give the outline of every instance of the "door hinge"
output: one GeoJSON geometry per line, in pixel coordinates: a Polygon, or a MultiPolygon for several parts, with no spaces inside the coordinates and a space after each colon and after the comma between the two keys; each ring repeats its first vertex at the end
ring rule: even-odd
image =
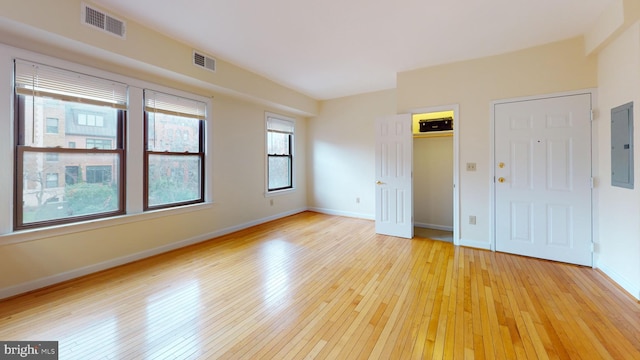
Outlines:
{"type": "Polygon", "coordinates": [[[591,177],[590,180],[590,185],[591,189],[594,189],[595,187],[595,181],[594,177],[591,177]]]}
{"type": "Polygon", "coordinates": [[[591,109],[590,112],[590,121],[592,121],[593,123],[595,116],[595,110],[591,109]]]}
{"type": "Polygon", "coordinates": [[[595,250],[595,246],[593,242],[591,243],[590,244],[590,251],[593,253],[595,250]]]}

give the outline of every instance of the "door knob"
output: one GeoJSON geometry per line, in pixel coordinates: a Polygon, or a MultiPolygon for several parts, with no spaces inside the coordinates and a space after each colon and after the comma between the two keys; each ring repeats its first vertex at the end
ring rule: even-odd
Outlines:
{"type": "Polygon", "coordinates": [[[380,185],[384,184],[384,183],[380,181],[376,181],[376,185],[380,185]]]}
{"type": "Polygon", "coordinates": [[[505,182],[505,178],[503,177],[499,177],[498,180],[498,182],[503,183],[505,182]]]}

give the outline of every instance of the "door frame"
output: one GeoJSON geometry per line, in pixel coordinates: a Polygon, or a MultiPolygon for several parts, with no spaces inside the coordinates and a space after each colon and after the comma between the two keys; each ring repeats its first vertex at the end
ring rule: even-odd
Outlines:
{"type": "MultiPolygon", "coordinates": [[[[521,97],[503,99],[492,101],[490,105],[490,143],[491,161],[490,165],[491,169],[490,206],[490,250],[496,252],[496,181],[495,126],[495,109],[496,105],[517,102],[547,99],[549,98],[588,94],[591,96],[591,107],[592,111],[591,120],[591,135],[589,140],[591,147],[591,178],[592,182],[591,193],[591,232],[592,244],[597,243],[597,209],[596,205],[597,197],[597,191],[594,185],[596,175],[598,171],[597,156],[598,152],[597,139],[597,127],[592,124],[596,119],[595,105],[597,104],[597,88],[589,88],[587,89],[552,93],[521,97]]],[[[592,267],[595,268],[596,261],[595,254],[595,250],[592,253],[592,267]]]]}
{"type": "MultiPolygon", "coordinates": [[[[459,104],[452,104],[450,105],[434,106],[418,108],[413,108],[407,111],[411,115],[415,114],[445,111],[453,111],[454,115],[453,136],[453,219],[453,245],[460,246],[460,224],[459,187],[459,129],[460,119],[459,104]]],[[[413,136],[412,138],[412,147],[413,145],[413,136]]]]}

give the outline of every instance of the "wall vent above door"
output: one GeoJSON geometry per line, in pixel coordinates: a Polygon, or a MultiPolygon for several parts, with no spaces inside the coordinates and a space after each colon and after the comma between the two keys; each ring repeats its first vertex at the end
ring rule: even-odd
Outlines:
{"type": "Polygon", "coordinates": [[[216,71],[216,60],[213,58],[205,55],[195,50],[194,49],[193,56],[193,64],[197,66],[201,67],[207,70],[214,72],[216,71]]]}
{"type": "Polygon", "coordinates": [[[104,12],[91,7],[84,3],[82,3],[81,19],[82,23],[96,28],[121,38],[125,38],[126,25],[124,21],[118,19],[104,12]]]}

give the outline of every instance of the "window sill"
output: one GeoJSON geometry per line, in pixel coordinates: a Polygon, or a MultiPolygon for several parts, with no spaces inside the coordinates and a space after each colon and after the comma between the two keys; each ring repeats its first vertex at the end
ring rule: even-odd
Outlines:
{"type": "Polygon", "coordinates": [[[35,229],[23,230],[0,235],[0,246],[38,240],[58,236],[116,226],[142,221],[171,216],[208,209],[213,207],[213,203],[209,202],[184,206],[177,208],[169,208],[105,218],[54,226],[35,229]]]}
{"type": "Polygon", "coordinates": [[[265,195],[266,198],[275,196],[284,195],[290,193],[292,193],[296,191],[295,186],[294,188],[288,189],[279,190],[271,191],[266,192],[265,195]]]}

